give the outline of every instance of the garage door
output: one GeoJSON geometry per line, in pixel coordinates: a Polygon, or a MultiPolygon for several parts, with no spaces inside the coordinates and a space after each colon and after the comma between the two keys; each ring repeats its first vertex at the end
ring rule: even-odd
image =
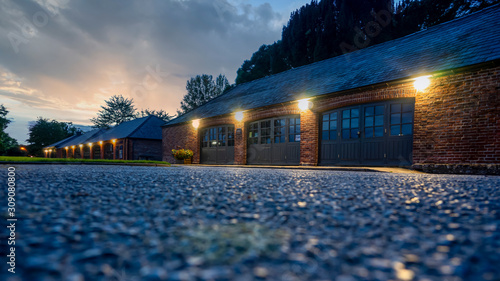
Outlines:
{"type": "Polygon", "coordinates": [[[207,128],[201,130],[201,160],[200,158],[202,164],[234,164],[234,125],[224,125],[215,127],[207,128]]]}
{"type": "Polygon", "coordinates": [[[406,166],[411,165],[411,159],[413,139],[413,129],[414,99],[402,99],[385,102],[352,106],[323,113],[321,128],[320,164],[327,165],[353,165],[406,166]]]}
{"type": "Polygon", "coordinates": [[[300,162],[300,119],[299,115],[293,115],[276,118],[266,119],[250,123],[247,130],[248,134],[248,148],[247,153],[248,157],[247,164],[289,165],[298,165],[300,162]]]}

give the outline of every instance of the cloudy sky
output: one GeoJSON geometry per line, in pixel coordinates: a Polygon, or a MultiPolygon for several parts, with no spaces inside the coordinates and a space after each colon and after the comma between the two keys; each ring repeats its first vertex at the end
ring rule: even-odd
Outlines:
{"type": "Polygon", "coordinates": [[[121,0],[0,0],[0,101],[10,112],[8,116],[13,122],[6,131],[21,143],[26,143],[29,121],[36,120],[37,116],[85,125],[90,125],[89,119],[95,117],[100,105],[112,95],[119,94],[134,99],[137,108],[162,109],[174,114],[184,94],[186,82],[189,78],[199,74],[225,74],[232,84],[236,76],[236,71],[247,58],[263,44],[269,44],[280,39],[282,26],[288,21],[290,12],[311,1],[303,0],[149,0],[142,1],[121,0]]]}

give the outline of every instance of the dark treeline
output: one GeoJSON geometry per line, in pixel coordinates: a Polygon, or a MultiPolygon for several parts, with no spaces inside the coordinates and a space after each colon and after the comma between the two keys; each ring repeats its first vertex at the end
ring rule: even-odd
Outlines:
{"type": "Polygon", "coordinates": [[[273,44],[261,46],[258,51],[253,54],[250,60],[246,60],[237,72],[236,84],[240,84],[287,70],[361,49],[373,45],[404,36],[476,11],[500,2],[500,0],[406,0],[400,1],[395,4],[393,0],[314,0],[292,13],[287,25],[283,27],[281,39],[273,44]]]}

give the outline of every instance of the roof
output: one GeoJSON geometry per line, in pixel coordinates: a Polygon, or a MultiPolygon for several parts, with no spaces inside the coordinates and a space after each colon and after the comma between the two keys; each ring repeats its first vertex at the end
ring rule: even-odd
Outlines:
{"type": "Polygon", "coordinates": [[[132,138],[149,139],[154,139],[161,140],[162,138],[161,126],[165,123],[163,120],[153,115],[151,115],[146,117],[134,119],[134,120],[122,123],[114,127],[109,129],[101,134],[95,136],[88,141],[91,142],[106,141],[114,139],[132,138]]]}
{"type": "Polygon", "coordinates": [[[161,126],[166,122],[155,116],[151,115],[149,116],[135,119],[118,125],[109,129],[95,129],[84,134],[80,135],[74,135],[46,147],[54,147],[58,148],[88,143],[92,143],[102,141],[108,141],[114,139],[133,138],[162,140],[161,126]]]}
{"type": "Polygon", "coordinates": [[[464,67],[500,59],[500,26],[497,21],[500,16],[500,6],[498,4],[475,13],[390,41],[379,44],[347,54],[311,64],[242,84],[222,95],[197,108],[166,123],[167,126],[187,122],[195,119],[212,117],[231,113],[240,110],[247,110],[327,94],[403,79],[464,67]]]}

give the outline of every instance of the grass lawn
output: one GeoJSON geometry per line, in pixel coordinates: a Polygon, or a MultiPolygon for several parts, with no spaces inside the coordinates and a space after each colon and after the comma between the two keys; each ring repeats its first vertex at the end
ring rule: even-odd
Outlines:
{"type": "Polygon", "coordinates": [[[3,162],[13,163],[20,162],[31,162],[35,163],[38,162],[46,162],[69,163],[135,163],[158,164],[163,164],[170,165],[170,163],[161,161],[141,160],[114,160],[92,159],[81,159],[59,158],[51,158],[29,157],[2,156],[0,156],[0,163],[3,162]]]}

